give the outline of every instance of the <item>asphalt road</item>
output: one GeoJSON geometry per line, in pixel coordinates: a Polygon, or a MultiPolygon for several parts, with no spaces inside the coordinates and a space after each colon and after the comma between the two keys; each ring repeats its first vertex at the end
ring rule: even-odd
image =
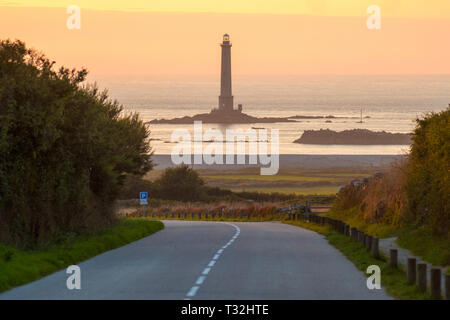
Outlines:
{"type": "Polygon", "coordinates": [[[288,225],[274,222],[248,223],[165,221],[165,229],[153,235],[117,249],[102,254],[79,264],[81,271],[81,290],[67,290],[66,281],[69,276],[65,270],[60,271],[34,282],[11,290],[0,295],[0,299],[268,299],[390,299],[384,290],[369,290],[366,285],[366,277],[336,249],[328,244],[322,236],[311,231],[288,225]]]}

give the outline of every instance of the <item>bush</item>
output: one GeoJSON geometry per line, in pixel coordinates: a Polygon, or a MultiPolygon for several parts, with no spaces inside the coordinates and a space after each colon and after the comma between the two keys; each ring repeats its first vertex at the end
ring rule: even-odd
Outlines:
{"type": "Polygon", "coordinates": [[[436,114],[430,114],[423,119],[417,120],[417,126],[414,132],[412,145],[409,159],[408,174],[406,189],[408,197],[410,219],[415,223],[420,224],[428,224],[437,235],[444,235],[450,233],[450,107],[445,110],[436,114]]]}
{"type": "Polygon", "coordinates": [[[154,184],[150,181],[144,179],[139,176],[135,175],[130,175],[125,178],[123,187],[121,192],[118,198],[123,200],[134,199],[139,199],[139,192],[148,192],[149,198],[153,200],[155,193],[155,188],[154,184]]]}
{"type": "Polygon", "coordinates": [[[411,150],[408,161],[396,163],[383,174],[377,175],[365,183],[357,185],[350,184],[341,189],[337,196],[332,212],[337,217],[346,215],[345,211],[352,212],[366,223],[381,223],[393,226],[410,226],[417,228],[424,226],[430,227],[433,235],[450,238],[450,108],[436,114],[431,114],[418,121],[413,134],[411,150]]]}
{"type": "Polygon", "coordinates": [[[169,200],[190,201],[198,201],[207,199],[204,187],[204,182],[196,171],[186,165],[182,165],[178,167],[166,169],[162,175],[154,183],[154,196],[157,198],[169,200]]]}
{"type": "Polygon", "coordinates": [[[141,175],[152,168],[149,141],[149,131],[137,114],[123,115],[121,106],[115,101],[110,101],[106,92],[99,92],[95,86],[82,85],[88,72],[84,69],[80,70],[61,68],[54,70],[54,63],[38,52],[27,48],[22,41],[0,41],[0,241],[15,244],[34,245],[40,242],[49,241],[65,233],[101,227],[114,222],[111,206],[119,192],[125,176],[129,174],[141,175]]]}

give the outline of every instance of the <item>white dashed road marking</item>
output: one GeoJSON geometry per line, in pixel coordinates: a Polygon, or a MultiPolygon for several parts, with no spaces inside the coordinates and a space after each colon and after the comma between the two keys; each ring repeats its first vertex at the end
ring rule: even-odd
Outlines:
{"type": "Polygon", "coordinates": [[[203,284],[204,281],[214,265],[215,265],[220,256],[228,246],[229,246],[236,240],[240,233],[240,228],[237,226],[231,223],[225,223],[233,226],[236,230],[236,231],[232,238],[228,241],[228,243],[218,250],[210,262],[209,262],[207,267],[203,270],[202,274],[197,280],[194,285],[189,291],[186,295],[186,296],[185,300],[190,298],[188,297],[194,297],[199,289],[201,284],[203,284]]]}
{"type": "Polygon", "coordinates": [[[199,288],[199,286],[193,286],[187,294],[186,296],[190,297],[195,296],[196,293],[199,288]]]}
{"type": "Polygon", "coordinates": [[[210,272],[211,268],[205,268],[202,273],[204,275],[206,275],[210,272]]]}
{"type": "Polygon", "coordinates": [[[208,268],[209,267],[215,266],[214,265],[216,261],[212,260],[214,261],[212,261],[208,264],[208,268]]]}
{"type": "Polygon", "coordinates": [[[206,276],[200,276],[197,280],[195,284],[197,285],[201,285],[204,281],[206,278],[206,276]]]}

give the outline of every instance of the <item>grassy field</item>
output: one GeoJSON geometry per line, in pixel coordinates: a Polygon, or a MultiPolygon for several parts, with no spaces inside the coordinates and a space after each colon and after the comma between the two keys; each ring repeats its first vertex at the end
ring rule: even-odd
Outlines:
{"type": "Polygon", "coordinates": [[[228,187],[227,189],[237,192],[245,191],[250,192],[276,193],[288,194],[305,195],[318,195],[325,196],[334,195],[338,192],[339,188],[338,186],[326,186],[304,187],[270,187],[261,186],[257,187],[228,187]]]}
{"type": "Polygon", "coordinates": [[[239,180],[264,181],[284,181],[307,182],[337,182],[342,183],[342,179],[351,179],[355,176],[348,175],[342,176],[336,176],[332,174],[328,175],[319,175],[315,176],[311,175],[305,175],[301,176],[293,175],[249,175],[243,174],[241,175],[234,174],[230,175],[210,175],[206,176],[207,179],[214,180],[230,180],[234,181],[239,180]]]}
{"type": "Polygon", "coordinates": [[[106,251],[111,250],[152,234],[164,228],[164,226],[161,222],[141,219],[121,219],[119,224],[95,233],[75,236],[66,239],[64,242],[43,247],[33,250],[23,250],[3,245],[0,244],[0,292],[10,289],[16,286],[22,285],[35,280],[71,265],[75,264],[106,251]]]}
{"type": "Polygon", "coordinates": [[[252,168],[238,170],[224,172],[210,171],[204,170],[199,172],[209,186],[214,186],[235,191],[243,191],[274,192],[303,195],[332,195],[337,193],[340,187],[355,179],[361,179],[371,175],[367,172],[361,172],[361,168],[352,172],[348,169],[314,170],[288,169],[281,169],[277,175],[269,176],[263,176],[259,174],[259,171],[252,168]]]}
{"type": "Polygon", "coordinates": [[[288,221],[287,223],[315,231],[324,235],[330,244],[334,246],[342,252],[348,259],[354,263],[357,268],[366,274],[367,267],[371,265],[378,265],[381,270],[381,283],[388,293],[396,299],[413,300],[420,300],[431,299],[428,294],[420,292],[417,286],[407,284],[406,272],[401,268],[398,269],[390,267],[385,256],[380,259],[376,259],[372,257],[371,253],[367,251],[361,243],[351,240],[351,238],[338,233],[332,230],[327,226],[322,226],[314,223],[301,221],[288,221]]]}
{"type": "MultiPolygon", "coordinates": [[[[259,168],[245,168],[236,170],[197,170],[208,186],[217,187],[234,191],[264,192],[268,193],[275,192],[290,194],[305,195],[333,195],[338,191],[340,187],[356,179],[361,179],[371,176],[377,169],[347,168],[313,169],[284,168],[280,170],[277,175],[269,176],[264,176],[260,175],[259,168]]],[[[161,175],[162,170],[154,170],[147,175],[146,179],[153,180],[161,175]]]]}

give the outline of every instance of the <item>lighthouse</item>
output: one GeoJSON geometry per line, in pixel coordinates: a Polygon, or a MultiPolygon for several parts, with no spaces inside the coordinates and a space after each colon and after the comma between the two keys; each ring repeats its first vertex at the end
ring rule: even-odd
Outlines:
{"type": "Polygon", "coordinates": [[[219,99],[219,111],[228,112],[233,112],[233,97],[232,92],[231,69],[231,49],[232,45],[228,34],[223,34],[223,41],[221,44],[222,51],[221,62],[221,87],[219,99]]]}

